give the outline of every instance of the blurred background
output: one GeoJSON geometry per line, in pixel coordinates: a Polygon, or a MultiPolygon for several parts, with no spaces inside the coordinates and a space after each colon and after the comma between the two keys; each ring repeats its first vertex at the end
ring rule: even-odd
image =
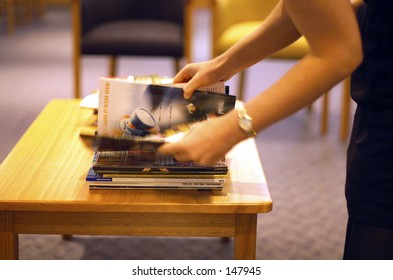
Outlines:
{"type": "MultiPolygon", "coordinates": [[[[321,134],[321,114],[326,103],[321,98],[309,108],[304,109],[260,133],[256,138],[259,154],[274,204],[273,212],[259,216],[258,224],[257,259],[341,259],[342,255],[347,215],[344,196],[345,162],[348,137],[340,136],[342,109],[343,83],[330,90],[328,104],[327,129],[321,134]]],[[[74,98],[75,34],[71,0],[0,0],[0,164],[48,101],[54,98],[74,98]],[[14,21],[10,28],[10,14],[14,21]],[[10,1],[13,9],[11,14],[10,1]]],[[[20,259],[233,259],[233,242],[225,243],[216,238],[171,238],[75,236],[69,241],[64,241],[60,235],[21,235],[20,240],[20,259]]],[[[188,50],[185,58],[180,59],[180,67],[188,61],[202,61],[212,57],[214,18],[213,5],[211,0],[195,1],[187,9],[188,50]]],[[[244,101],[249,100],[269,86],[297,61],[284,58],[272,58],[258,63],[247,70],[241,96],[244,101]]],[[[172,58],[152,56],[131,56],[118,56],[115,75],[158,75],[172,77],[176,72],[172,58]]],[[[84,97],[97,89],[99,77],[108,75],[108,57],[101,55],[80,56],[80,96],[84,97]]],[[[241,76],[237,75],[228,82],[231,94],[239,95],[241,76]]],[[[349,124],[352,120],[353,103],[351,105],[349,124]]],[[[239,1],[245,6],[249,1],[239,1]]]]}

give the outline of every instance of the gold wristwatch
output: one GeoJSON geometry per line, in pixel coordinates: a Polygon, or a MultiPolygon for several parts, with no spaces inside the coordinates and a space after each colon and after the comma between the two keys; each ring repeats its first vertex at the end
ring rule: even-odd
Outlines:
{"type": "Polygon", "coordinates": [[[247,137],[255,137],[256,135],[256,133],[254,129],[253,128],[253,122],[252,118],[248,115],[246,109],[243,107],[239,107],[241,108],[237,108],[238,120],[240,128],[249,136],[247,137]]]}

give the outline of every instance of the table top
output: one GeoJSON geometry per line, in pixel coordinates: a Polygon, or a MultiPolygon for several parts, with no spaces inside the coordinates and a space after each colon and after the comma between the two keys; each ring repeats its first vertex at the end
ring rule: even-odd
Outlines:
{"type": "Polygon", "coordinates": [[[85,177],[92,160],[94,152],[80,133],[93,119],[93,111],[89,109],[83,109],[79,107],[80,99],[55,99],[48,104],[33,123],[0,166],[0,211],[50,211],[95,212],[153,212],[176,213],[259,213],[270,212],[272,208],[272,202],[254,140],[249,139],[240,143],[231,150],[226,157],[228,162],[230,178],[222,191],[172,190],[89,190],[85,177]]]}

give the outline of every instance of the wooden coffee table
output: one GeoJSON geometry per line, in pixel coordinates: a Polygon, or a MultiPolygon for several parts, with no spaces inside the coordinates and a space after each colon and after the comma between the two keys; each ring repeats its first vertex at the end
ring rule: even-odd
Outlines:
{"type": "Polygon", "coordinates": [[[230,171],[230,179],[223,191],[131,190],[89,190],[84,178],[94,155],[86,140],[80,136],[81,130],[92,121],[93,114],[91,110],[79,108],[79,99],[57,99],[50,102],[19,141],[0,167],[0,259],[18,259],[18,234],[108,235],[145,236],[217,237],[234,237],[234,259],[255,259],[256,254],[257,214],[271,212],[272,202],[254,140],[250,139],[239,144],[227,154],[230,171]]]}

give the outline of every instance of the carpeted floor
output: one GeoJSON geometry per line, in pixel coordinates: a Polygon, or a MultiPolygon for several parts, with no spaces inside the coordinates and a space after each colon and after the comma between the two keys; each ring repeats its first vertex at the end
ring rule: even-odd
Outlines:
{"type": "MultiPolygon", "coordinates": [[[[319,134],[319,101],[314,105],[311,111],[303,110],[259,134],[256,139],[260,156],[274,203],[274,210],[268,214],[260,215],[258,223],[257,259],[341,259],[347,214],[344,200],[345,156],[347,143],[339,140],[338,127],[341,90],[339,85],[331,91],[330,129],[326,136],[319,134]]],[[[49,100],[53,98],[72,98],[71,18],[70,11],[65,8],[48,9],[44,20],[19,28],[13,36],[6,35],[4,25],[0,29],[0,144],[0,162],[4,159],[20,137],[49,100]]],[[[64,241],[61,236],[20,235],[20,259],[232,259],[233,242],[223,243],[218,238],[170,238],[75,236],[69,241],[64,241]]],[[[280,76],[293,62],[267,61],[253,66],[249,72],[246,91],[246,99],[250,99],[280,76]]],[[[138,75],[155,74],[173,76],[171,62],[164,59],[125,58],[120,61],[120,75],[138,75]]],[[[83,60],[83,91],[86,95],[98,86],[98,77],[106,74],[107,61],[99,57],[90,57],[83,60]]],[[[199,44],[195,54],[195,60],[202,60],[208,57],[208,16],[205,11],[199,11],[197,18],[196,40],[199,44]]],[[[236,78],[228,82],[233,91],[236,87],[236,78]]]]}

